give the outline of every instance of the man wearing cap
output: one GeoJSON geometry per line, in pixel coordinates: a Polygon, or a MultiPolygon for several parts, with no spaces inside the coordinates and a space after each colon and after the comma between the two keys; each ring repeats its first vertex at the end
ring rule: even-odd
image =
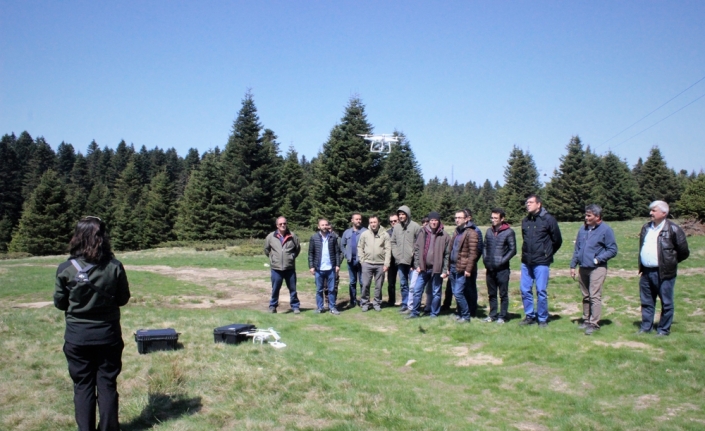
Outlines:
{"type": "Polygon", "coordinates": [[[432,318],[438,317],[440,312],[442,283],[448,276],[449,257],[451,249],[451,237],[444,232],[444,227],[440,220],[440,215],[436,212],[432,212],[428,215],[430,224],[422,229],[415,243],[414,252],[414,261],[417,268],[418,278],[414,287],[414,299],[413,308],[406,318],[418,318],[420,314],[421,300],[426,282],[430,279],[432,284],[433,294],[431,313],[432,318]]]}
{"type": "Polygon", "coordinates": [[[285,217],[279,217],[276,221],[277,230],[271,233],[266,237],[264,247],[264,254],[270,259],[270,267],[272,288],[272,292],[269,307],[269,313],[276,313],[279,301],[279,294],[284,281],[290,293],[290,304],[295,314],[299,314],[300,310],[300,302],[297,295],[296,286],[296,276],[295,261],[300,252],[300,245],[298,237],[288,229],[287,221],[285,217]]]}
{"type": "Polygon", "coordinates": [[[411,213],[408,206],[403,205],[398,208],[397,214],[399,222],[394,226],[391,241],[392,253],[398,268],[398,275],[400,284],[401,298],[400,313],[407,313],[409,309],[408,304],[410,294],[409,289],[410,289],[409,282],[410,274],[413,270],[412,265],[414,258],[414,252],[415,242],[421,230],[420,226],[411,219],[411,213]]]}

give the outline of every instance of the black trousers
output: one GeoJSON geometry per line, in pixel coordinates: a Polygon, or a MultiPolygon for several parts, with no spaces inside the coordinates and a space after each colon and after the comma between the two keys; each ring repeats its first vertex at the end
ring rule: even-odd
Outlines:
{"type": "Polygon", "coordinates": [[[396,264],[394,264],[389,267],[387,272],[388,296],[388,303],[390,306],[394,306],[396,301],[396,285],[398,268],[396,264]]]}
{"type": "Polygon", "coordinates": [[[509,298],[508,297],[508,287],[510,276],[510,268],[500,270],[486,270],[486,281],[490,306],[490,311],[489,316],[494,320],[500,317],[504,320],[507,320],[509,298]],[[497,294],[498,290],[501,303],[501,308],[499,314],[498,313],[497,294]]]}
{"type": "Polygon", "coordinates": [[[65,341],[64,352],[68,362],[69,373],[74,383],[75,418],[79,431],[96,431],[96,404],[98,404],[100,417],[99,424],[99,431],[119,431],[118,412],[118,396],[116,380],[121,371],[122,364],[121,357],[124,345],[122,340],[116,343],[104,345],[76,345],[65,341]]]}

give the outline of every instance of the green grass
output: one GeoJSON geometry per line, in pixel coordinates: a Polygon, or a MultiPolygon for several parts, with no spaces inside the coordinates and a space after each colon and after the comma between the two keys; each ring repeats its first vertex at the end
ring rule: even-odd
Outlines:
{"type": "MultiPolygon", "coordinates": [[[[363,313],[357,308],[336,317],[305,312],[297,316],[289,313],[269,314],[248,309],[193,309],[181,307],[179,298],[190,295],[218,298],[218,288],[144,271],[127,271],[135,299],[123,308],[124,366],[119,380],[121,425],[124,430],[271,430],[383,430],[387,429],[410,430],[632,430],[639,429],[694,430],[705,428],[705,289],[705,274],[679,275],[676,284],[676,314],[670,338],[635,335],[640,318],[635,259],[619,257],[610,266],[611,275],[624,268],[626,274],[606,279],[602,329],[590,338],[574,327],[581,295],[576,282],[565,276],[551,277],[549,288],[552,321],[547,330],[518,327],[516,319],[502,326],[474,321],[468,325],[456,325],[446,315],[438,319],[403,320],[394,309],[363,313]],[[212,343],[212,328],[234,322],[251,322],[262,328],[275,327],[288,347],[281,350],[247,343],[235,346],[212,343]],[[180,350],[138,355],[132,333],[139,328],[175,327],[180,333],[180,350]]],[[[63,257],[0,261],[0,430],[74,430],[71,384],[61,348],[64,324],[62,313],[51,307],[36,309],[12,308],[19,303],[51,299],[55,266],[63,257]]],[[[168,256],[160,249],[118,256],[128,265],[251,270],[253,278],[267,279],[267,270],[256,258],[226,257],[224,250],[201,252],[176,248],[168,256]]],[[[566,242],[553,269],[566,269],[578,224],[561,224],[566,242]]],[[[613,223],[621,250],[628,251],[641,222],[613,223]]],[[[510,282],[510,313],[522,314],[517,281],[510,282]]],[[[701,238],[688,238],[694,260],[705,247],[701,238]]],[[[313,278],[299,278],[302,291],[313,292],[313,278]]],[[[481,306],[488,305],[481,287],[481,306]]],[[[299,271],[307,265],[299,260],[299,271]]]]}

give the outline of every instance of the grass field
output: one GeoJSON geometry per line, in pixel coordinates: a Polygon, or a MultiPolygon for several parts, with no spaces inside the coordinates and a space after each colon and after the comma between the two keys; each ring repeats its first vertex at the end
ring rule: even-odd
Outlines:
{"type": "MultiPolygon", "coordinates": [[[[452,430],[705,430],[705,237],[689,237],[691,257],[681,265],[676,285],[676,314],[670,338],[636,334],[640,311],[636,271],[637,239],[641,221],[613,223],[621,253],[611,263],[605,287],[602,329],[589,338],[576,328],[580,298],[579,286],[567,274],[578,223],[561,223],[565,244],[556,257],[549,286],[550,325],[547,330],[516,325],[523,316],[517,280],[510,283],[510,311],[515,319],[502,326],[474,320],[470,325],[456,325],[447,314],[438,319],[404,320],[393,307],[379,313],[345,309],[340,316],[313,314],[313,279],[307,273],[305,250],[297,262],[303,314],[287,313],[286,288],[278,314],[266,314],[269,284],[265,257],[232,257],[227,250],[201,251],[185,248],[162,249],[125,253],[117,256],[127,267],[133,298],[121,311],[124,342],[123,371],[118,381],[122,430],[452,430]],[[288,347],[282,349],[250,344],[233,345],[213,344],[212,329],[232,322],[256,324],[260,328],[275,327],[288,347]],[[138,329],[172,327],[181,333],[178,350],[139,355],[132,334],[138,329]]],[[[64,323],[62,313],[50,305],[56,266],[65,256],[0,261],[0,430],[74,430],[72,387],[62,350],[64,323]]],[[[339,301],[347,301],[347,273],[343,268],[339,301]]],[[[478,280],[481,307],[487,306],[483,275],[478,280]]],[[[512,269],[519,269],[519,257],[512,260],[512,269]]]]}

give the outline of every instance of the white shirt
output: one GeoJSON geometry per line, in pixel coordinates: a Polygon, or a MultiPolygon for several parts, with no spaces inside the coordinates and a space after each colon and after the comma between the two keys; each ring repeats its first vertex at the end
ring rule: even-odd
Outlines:
{"type": "Polygon", "coordinates": [[[647,231],[641,251],[640,256],[641,262],[643,266],[653,268],[658,268],[659,263],[658,260],[658,248],[657,244],[659,235],[665,224],[665,219],[657,226],[653,226],[653,221],[647,231]]]}

